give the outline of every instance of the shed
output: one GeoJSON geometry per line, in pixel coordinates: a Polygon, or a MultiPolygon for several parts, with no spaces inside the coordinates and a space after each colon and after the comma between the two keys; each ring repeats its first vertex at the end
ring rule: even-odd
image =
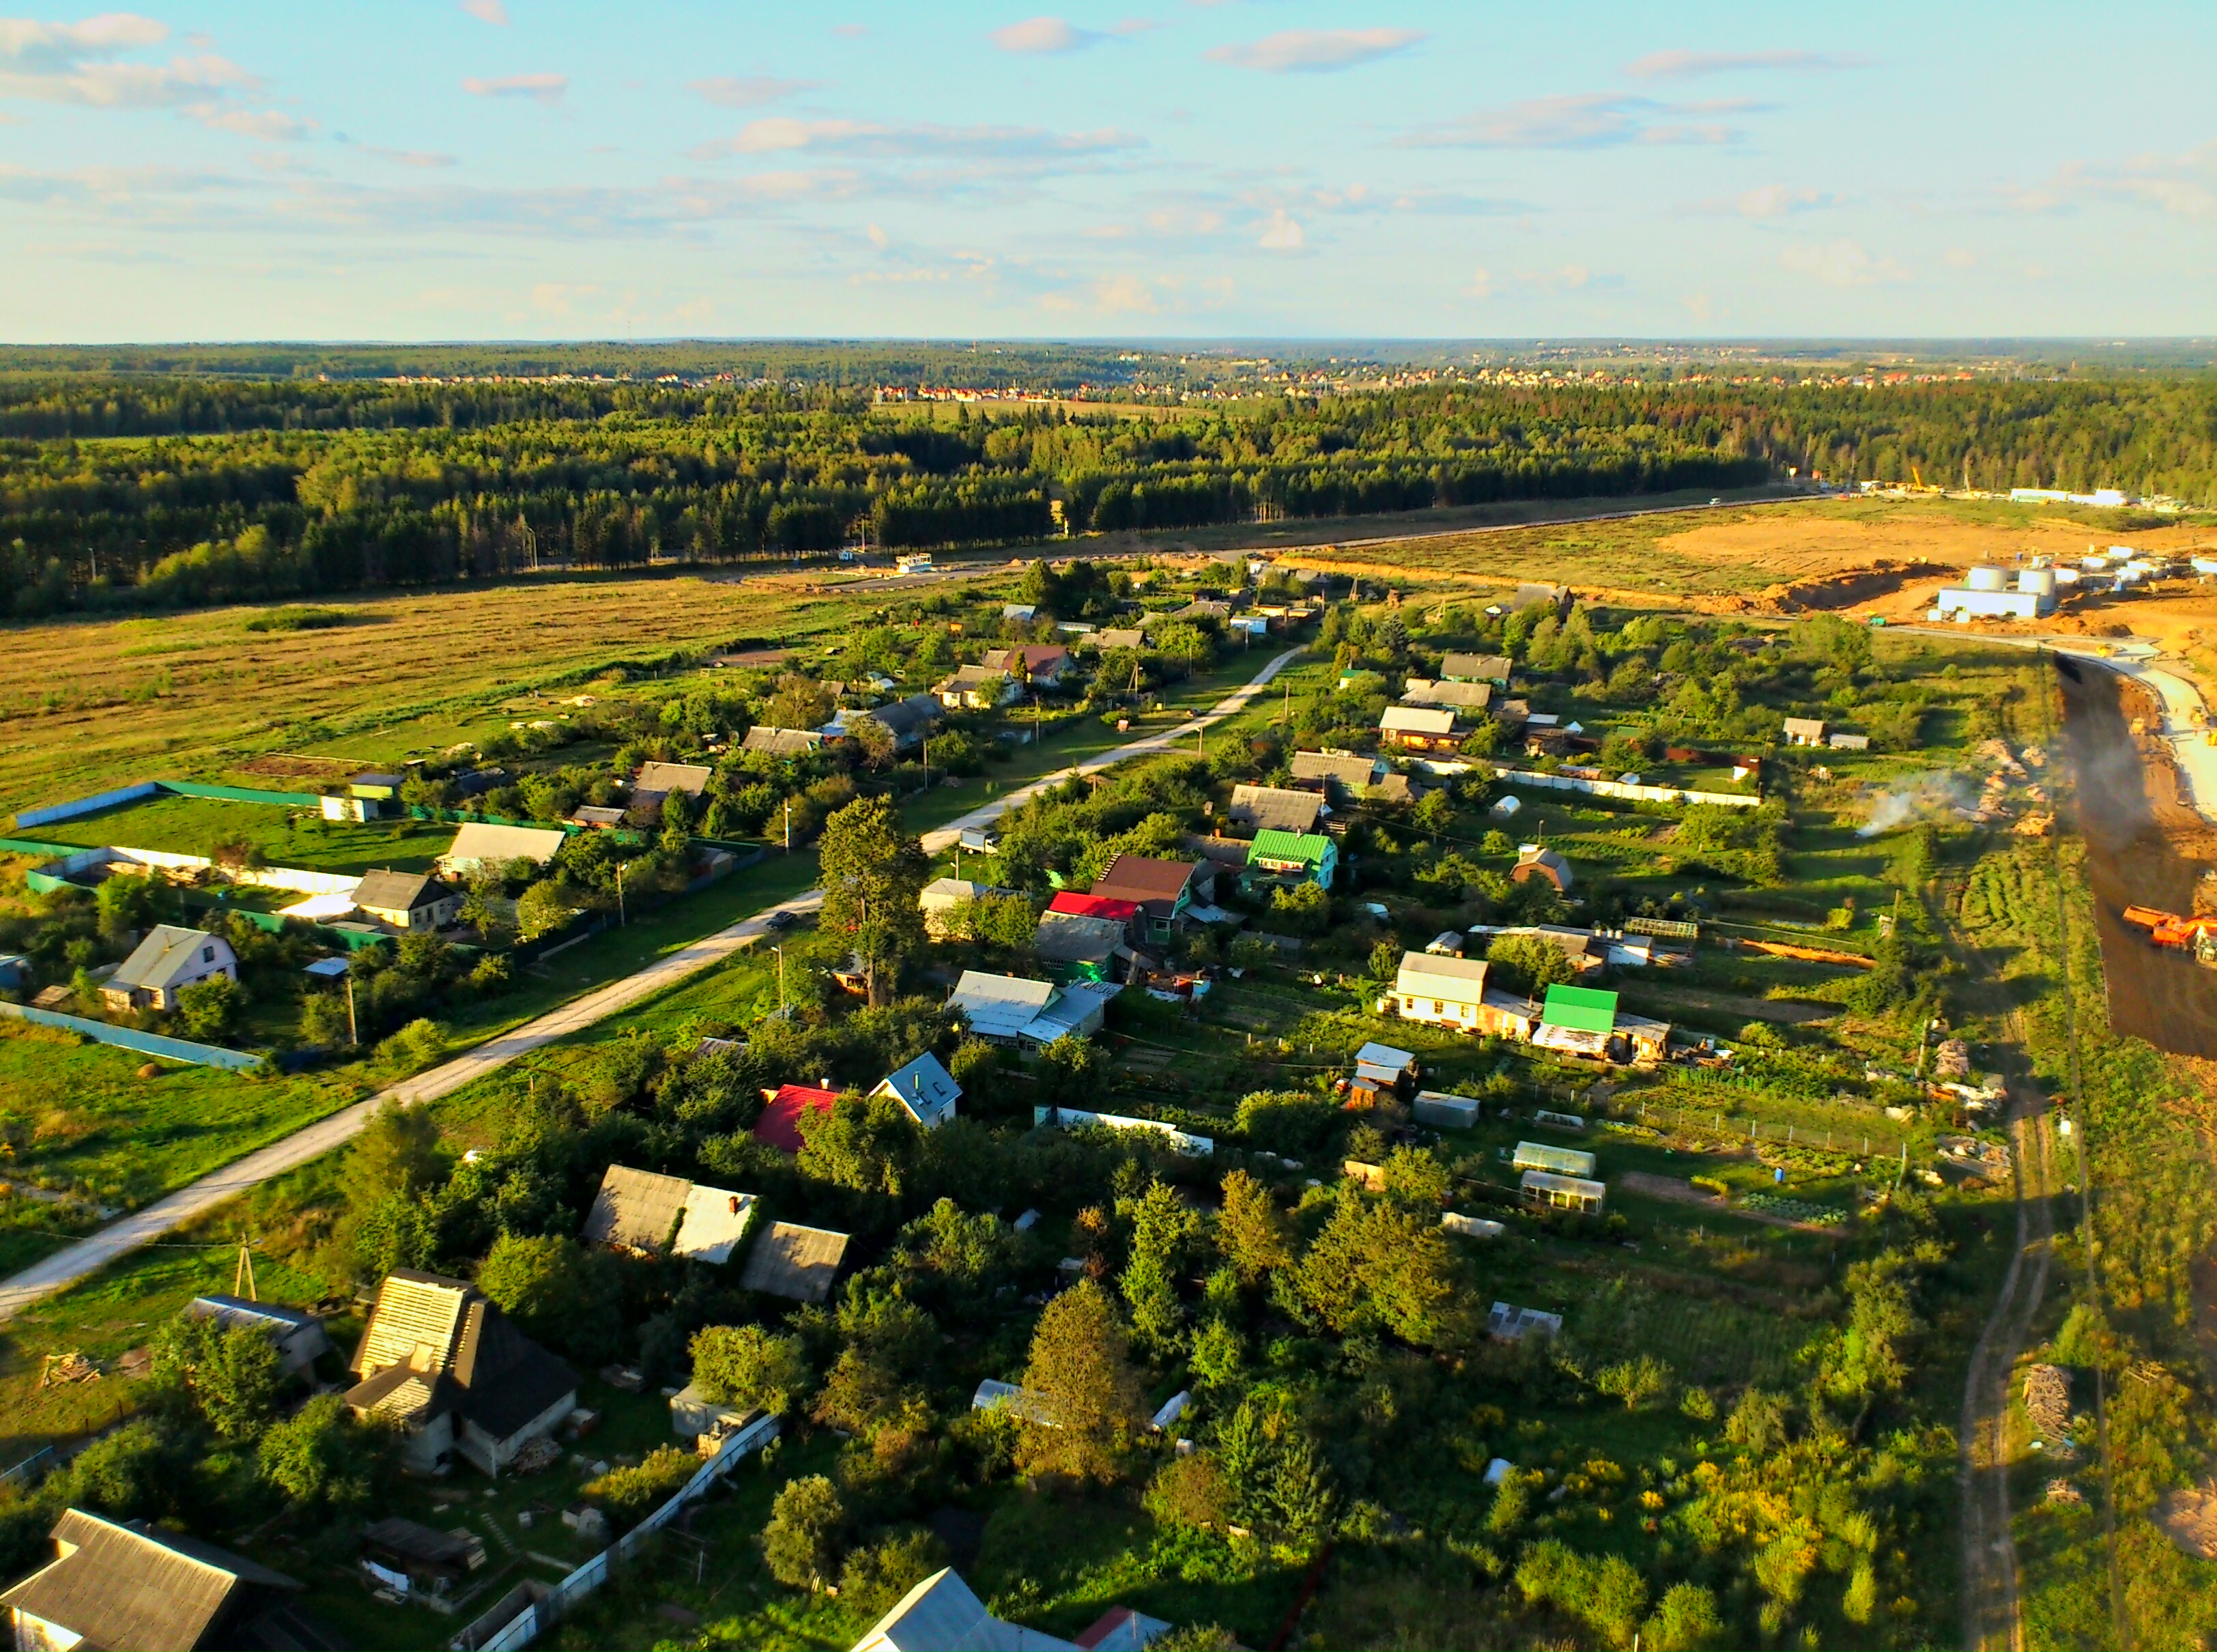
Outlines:
{"type": "Polygon", "coordinates": [[[695,1381],[690,1381],[669,1400],[672,1430],[678,1438],[694,1439],[702,1435],[717,1435],[738,1432],[763,1414],[762,1408],[747,1408],[709,1399],[695,1381]]]}
{"type": "Polygon", "coordinates": [[[1596,1155],[1590,1152],[1528,1141],[1519,1141],[1515,1148],[1511,1166],[1518,1170],[1537,1169],[1564,1176],[1590,1179],[1595,1175],[1596,1166],[1596,1155]]]}
{"type": "Polygon", "coordinates": [[[925,885],[917,898],[927,934],[936,939],[946,938],[955,931],[958,924],[953,915],[954,909],[994,892],[989,885],[948,877],[936,879],[925,885]]]}
{"type": "Polygon", "coordinates": [[[1825,725],[1822,720],[1788,718],[1783,721],[1783,735],[1788,746],[1812,746],[1824,745],[1825,739],[1825,725]]]}
{"type": "Polygon", "coordinates": [[[596,830],[610,830],[621,826],[627,812],[619,807],[582,805],[573,810],[568,819],[570,823],[596,830]]]}
{"type": "Polygon", "coordinates": [[[485,1564],[487,1556],[483,1539],[468,1531],[447,1532],[402,1517],[388,1517],[365,1526],[362,1535],[366,1556],[392,1570],[403,1572],[418,1586],[435,1586],[456,1581],[485,1564]]]}
{"type": "Polygon", "coordinates": [[[1490,1334],[1506,1340],[1519,1340],[1528,1334],[1559,1335],[1564,1324],[1562,1315],[1529,1308],[1497,1300],[1491,1305],[1487,1322],[1490,1334]]]}
{"type": "Polygon", "coordinates": [[[1536,845],[1520,845],[1518,860],[1510,874],[1513,882],[1522,882],[1535,877],[1545,878],[1559,892],[1567,893],[1572,886],[1573,875],[1570,863],[1559,851],[1536,845]]]}
{"type": "Polygon", "coordinates": [[[1411,1111],[1416,1122],[1436,1128],[1461,1129],[1474,1128],[1482,1115],[1482,1104],[1475,1098],[1431,1091],[1419,1091],[1411,1111]]]}
{"type": "Polygon", "coordinates": [[[775,1222],[754,1247],[740,1280],[742,1288],[806,1302],[821,1302],[828,1297],[849,1245],[848,1234],[781,1222],[775,1222]]]}
{"type": "Polygon", "coordinates": [[[1356,1058],[1358,1065],[1375,1067],[1398,1076],[1414,1077],[1418,1070],[1417,1056],[1413,1053],[1374,1041],[1366,1043],[1357,1050],[1356,1058]]]}
{"type": "Polygon", "coordinates": [[[791,758],[809,755],[821,747],[825,738],[820,730],[783,728],[757,725],[749,729],[741,744],[741,751],[763,753],[781,758],[791,758]]]}
{"type": "Polygon", "coordinates": [[[1453,681],[1495,683],[1506,685],[1511,675],[1511,663],[1506,657],[1499,655],[1483,655],[1464,653],[1448,653],[1444,657],[1441,671],[1442,677],[1453,681]]]}
{"type": "Polygon", "coordinates": [[[1832,749],[1855,751],[1868,751],[1870,746],[1870,739],[1866,735],[1834,731],[1827,736],[1827,744],[1832,749]]]}
{"type": "Polygon", "coordinates": [[[1034,947],[1038,956],[1059,979],[1106,979],[1113,971],[1116,954],[1127,947],[1126,924],[1114,919],[1080,916],[1051,910],[1042,914],[1034,931],[1034,947]]]}
{"type": "Polygon", "coordinates": [[[226,1328],[250,1327],[263,1330],[278,1351],[282,1369],[288,1377],[308,1371],[318,1358],[332,1347],[321,1320],[312,1313],[274,1303],[265,1303],[222,1293],[197,1296],[182,1310],[188,1318],[214,1320],[226,1328]]]}

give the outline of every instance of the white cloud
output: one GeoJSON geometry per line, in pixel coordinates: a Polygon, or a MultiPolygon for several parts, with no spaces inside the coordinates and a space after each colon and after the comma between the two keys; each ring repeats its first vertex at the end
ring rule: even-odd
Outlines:
{"type": "Polygon", "coordinates": [[[1823,245],[1799,244],[1788,247],[1781,254],[1781,265],[1788,270],[1837,288],[1904,283],[1911,278],[1906,268],[1890,257],[1874,257],[1862,244],[1851,239],[1841,238],[1823,245]]]}
{"type": "Polygon", "coordinates": [[[533,307],[548,314],[561,316],[570,315],[576,302],[597,296],[603,290],[598,284],[576,284],[541,282],[531,288],[530,299],[533,307]]]}
{"type": "Polygon", "coordinates": [[[1473,272],[1473,278],[1465,289],[1467,294],[1474,299],[1484,300],[1491,298],[1497,290],[1492,275],[1487,268],[1479,265],[1473,272]]]}
{"type": "Polygon", "coordinates": [[[954,127],[929,124],[890,125],[839,118],[807,119],[771,115],[749,122],[736,136],[695,149],[695,158],[713,158],[720,155],[800,152],[861,155],[880,158],[959,158],[995,160],[1037,160],[1095,156],[1144,146],[1144,139],[1114,129],[1065,133],[1029,127],[981,126],[954,127]]]}
{"type": "Polygon", "coordinates": [[[500,27],[508,27],[510,20],[502,0],[460,0],[460,9],[466,14],[489,24],[500,27]]]}
{"type": "Polygon", "coordinates": [[[993,30],[987,35],[993,46],[1004,52],[1022,54],[1052,54],[1081,50],[1100,42],[1105,36],[1096,31],[1078,28],[1063,18],[1041,15],[993,30]]]}
{"type": "Polygon", "coordinates": [[[1325,72],[1346,69],[1405,50],[1425,38],[1423,32],[1402,28],[1374,28],[1363,29],[1282,31],[1255,41],[1222,46],[1206,53],[1211,60],[1269,73],[1325,72]]]}
{"type": "Polygon", "coordinates": [[[1827,197],[1813,188],[1768,184],[1745,192],[1736,199],[1735,208],[1740,216],[1753,219],[1772,219],[1815,208],[1827,203],[1827,197]]]}
{"type": "Polygon", "coordinates": [[[29,72],[63,69],[87,59],[110,57],[125,51],[157,45],[169,37],[169,26],[157,20],[128,13],[107,13],[75,23],[41,22],[32,19],[0,19],[0,59],[15,63],[29,72]]]}
{"type": "Polygon", "coordinates": [[[1159,313],[1161,307],[1152,284],[1139,275],[1125,274],[1105,277],[1081,289],[1053,291],[1040,295],[1041,307],[1058,313],[1074,313],[1150,315],[1159,313]]]}
{"type": "Polygon", "coordinates": [[[307,136],[315,130],[315,123],[274,110],[255,109],[212,103],[188,106],[181,112],[210,128],[271,142],[293,141],[307,136]]]}
{"type": "Polygon", "coordinates": [[[525,97],[549,106],[560,102],[569,87],[567,77],[559,74],[542,72],[490,78],[467,77],[461,83],[464,90],[473,96],[490,98],[525,97]]]}
{"type": "Polygon", "coordinates": [[[1653,52],[1625,66],[1624,74],[1635,78],[1686,78],[1712,74],[1759,70],[1806,71],[1837,71],[1867,66],[1871,59],[1860,54],[1802,50],[1778,50],[1736,53],[1698,52],[1681,49],[1653,52]]]}
{"type": "Polygon", "coordinates": [[[1620,92],[1558,95],[1476,110],[1456,119],[1418,127],[1399,140],[1401,146],[1523,149],[1579,149],[1628,145],[1721,145],[1738,141],[1739,133],[1719,122],[1683,118],[1754,111],[1762,106],[1743,103],[1671,105],[1620,92]]]}
{"type": "Polygon", "coordinates": [[[711,104],[726,108],[748,108],[762,107],[821,86],[821,82],[757,75],[740,77],[708,77],[688,83],[689,89],[711,104]]]}
{"type": "Polygon", "coordinates": [[[1951,246],[1943,252],[1943,260],[1951,269],[1966,269],[1974,267],[1978,261],[1975,254],[1969,249],[1959,246],[1951,246]]]}
{"type": "Polygon", "coordinates": [[[2048,210],[2082,196],[2150,207],[2169,215],[2195,219],[2217,216],[2217,139],[2189,151],[2171,155],[2146,153],[2111,163],[2071,163],[2060,169],[2047,184],[2037,189],[2012,191],[2012,203],[2022,210],[2048,210]]]}
{"type": "Polygon", "coordinates": [[[882,250],[888,245],[889,237],[880,226],[873,222],[866,226],[866,236],[874,246],[882,250]]]}
{"type": "Polygon", "coordinates": [[[1553,270],[1523,273],[1518,278],[1525,284],[1547,291],[1576,290],[1586,287],[1592,278],[1590,270],[1585,266],[1575,263],[1567,263],[1553,270]]]}
{"type": "Polygon", "coordinates": [[[1305,235],[1300,223],[1281,208],[1273,212],[1257,243],[1259,247],[1272,251],[1300,251],[1305,244],[1305,235]]]}

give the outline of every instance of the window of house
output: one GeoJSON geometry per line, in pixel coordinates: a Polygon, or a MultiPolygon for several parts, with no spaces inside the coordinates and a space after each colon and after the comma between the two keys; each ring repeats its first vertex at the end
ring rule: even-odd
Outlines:
{"type": "Polygon", "coordinates": [[[202,949],[201,958],[202,962],[213,962],[215,956],[214,949],[211,946],[202,949]]]}

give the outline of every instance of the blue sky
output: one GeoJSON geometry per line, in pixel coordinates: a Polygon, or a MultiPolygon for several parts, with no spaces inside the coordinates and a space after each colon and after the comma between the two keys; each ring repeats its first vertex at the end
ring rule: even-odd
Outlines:
{"type": "Polygon", "coordinates": [[[565,5],[534,0],[264,5],[186,0],[127,11],[0,18],[0,337],[10,341],[730,336],[1318,337],[2179,335],[2217,332],[2217,8],[2206,3],[1855,5],[1392,3],[1356,9],[1284,0],[1136,0],[1041,15],[1028,5],[565,5]]]}

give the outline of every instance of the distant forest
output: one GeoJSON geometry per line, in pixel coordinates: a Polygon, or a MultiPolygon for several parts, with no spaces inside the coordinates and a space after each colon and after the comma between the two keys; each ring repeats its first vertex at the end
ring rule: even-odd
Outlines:
{"type": "MultiPolygon", "coordinates": [[[[892,346],[842,357],[852,377],[706,385],[645,382],[403,383],[309,374],[0,372],[0,611],[28,618],[76,609],[168,606],[497,578],[539,562],[615,569],[673,556],[709,562],[824,552],[866,536],[873,547],[1021,544],[1070,534],[1760,484],[1793,467],[1837,479],[2124,489],[2217,505],[2217,381],[2197,375],[1906,383],[1868,387],[1698,382],[1445,385],[1365,394],[1260,396],[1122,413],[988,403],[953,421],[909,404],[874,405],[867,387],[901,356],[892,346]]],[[[1008,347],[1009,382],[1041,387],[1114,360],[1107,352],[1008,347]]]]}

